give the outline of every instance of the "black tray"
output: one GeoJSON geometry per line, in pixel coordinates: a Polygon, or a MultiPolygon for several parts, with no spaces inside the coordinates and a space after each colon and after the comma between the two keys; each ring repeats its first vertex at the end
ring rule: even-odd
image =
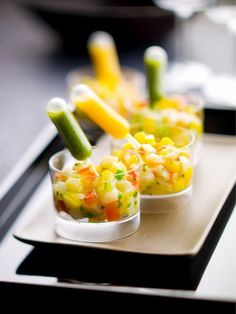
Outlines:
{"type": "MultiPolygon", "coordinates": [[[[168,264],[164,257],[157,260],[159,270],[158,277],[153,277],[152,270],[148,267],[150,260],[141,258],[138,263],[135,254],[128,261],[124,256],[123,261],[135,267],[133,274],[123,267],[116,273],[110,268],[105,268],[105,262],[111,260],[115,265],[120,266],[121,258],[111,257],[108,251],[99,252],[101,260],[95,260],[96,251],[81,248],[81,252],[75,251],[71,248],[65,247],[65,250],[52,249],[47,246],[33,249],[31,253],[20,263],[17,272],[19,274],[16,281],[21,280],[20,284],[12,282],[0,282],[0,288],[3,298],[10,293],[12,297],[22,296],[25,292],[35,301],[40,295],[46,298],[49,293],[52,303],[56,296],[72,297],[76,294],[82,298],[90,298],[92,294],[94,298],[104,301],[107,297],[122,304],[127,300],[141,304],[148,302],[166,306],[166,309],[202,309],[212,309],[216,312],[230,312],[234,309],[235,301],[204,300],[196,298],[192,293],[188,295],[182,292],[171,290],[142,290],[142,287],[166,287],[195,289],[200,278],[229,217],[235,203],[235,185],[228,197],[224,207],[217,219],[204,246],[194,260],[189,259],[184,261],[179,257],[173,259],[173,263],[168,264]],[[33,276],[27,280],[30,284],[23,284],[25,280],[20,274],[57,277],[59,283],[47,286],[39,285],[33,276]],[[176,278],[166,278],[166,273],[162,273],[161,266],[169,266],[170,272],[174,273],[171,269],[175,263],[180,274],[175,273],[176,278]],[[81,265],[81,253],[87,262],[82,264],[83,273],[78,271],[77,265],[81,265]],[[98,262],[101,267],[97,271],[93,267],[93,262],[98,262]],[[139,269],[145,265],[145,274],[139,269]],[[138,279],[136,270],[140,271],[138,279]],[[106,282],[110,283],[108,288],[106,282]],[[195,277],[191,276],[194,272],[195,277]],[[120,287],[124,288],[119,291],[120,287]]],[[[47,163],[49,156],[62,147],[60,140],[56,137],[45,149],[43,153],[37,158],[0,202],[0,215],[10,209],[11,213],[0,231],[0,236],[3,237],[22,210],[36,188],[47,172],[47,163]],[[16,196],[18,201],[14,202],[16,196]]],[[[226,130],[226,134],[235,135],[234,116],[230,115],[230,128],[226,130]]],[[[215,120],[207,110],[206,115],[206,121],[213,119],[213,126],[215,120]]],[[[217,119],[226,112],[217,109],[217,119]]],[[[209,125],[205,129],[214,134],[214,128],[209,130],[209,125]]],[[[215,133],[224,133],[224,129],[219,130],[215,133]]],[[[3,243],[10,238],[10,234],[3,243]]]]}

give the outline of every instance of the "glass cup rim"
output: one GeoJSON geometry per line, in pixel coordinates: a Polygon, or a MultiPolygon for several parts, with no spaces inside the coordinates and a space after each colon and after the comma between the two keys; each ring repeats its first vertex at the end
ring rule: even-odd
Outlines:
{"type": "MultiPolygon", "coordinates": [[[[79,78],[79,79],[83,76],[85,75],[91,77],[91,78],[95,78],[95,73],[92,66],[90,65],[83,65],[85,66],[80,66],[73,69],[69,71],[66,75],[65,79],[66,83],[69,88],[73,86],[74,86],[74,81],[79,78]]],[[[133,75],[136,80],[138,80],[138,85],[143,86],[145,86],[145,77],[143,72],[136,68],[131,66],[125,65],[121,65],[120,68],[125,77],[130,74],[133,75]]]]}
{"type": "MultiPolygon", "coordinates": [[[[164,99],[170,97],[177,97],[181,96],[185,97],[188,101],[188,104],[193,107],[196,108],[196,112],[199,112],[204,109],[204,99],[201,95],[196,92],[192,91],[194,92],[178,93],[168,93],[162,98],[164,99]]],[[[125,109],[127,110],[128,114],[131,113],[131,114],[136,113],[137,109],[133,108],[130,100],[129,100],[125,102],[125,109]]],[[[158,109],[154,110],[153,109],[149,107],[145,107],[137,110],[140,111],[144,113],[147,112],[158,112],[158,109]]],[[[149,104],[149,97],[147,93],[146,93],[140,101],[147,101],[149,104]]],[[[160,110],[164,110],[166,109],[162,109],[160,110]]]]}
{"type": "Polygon", "coordinates": [[[189,143],[184,146],[178,147],[176,148],[183,150],[187,149],[193,146],[196,140],[196,136],[194,132],[190,130],[183,127],[179,126],[170,125],[166,124],[167,126],[172,128],[172,127],[176,129],[180,130],[189,135],[190,141],[189,139],[189,143]]]}
{"type": "MultiPolygon", "coordinates": [[[[144,200],[148,200],[148,199],[152,200],[153,199],[164,200],[168,198],[169,199],[173,199],[177,197],[180,197],[185,194],[190,192],[192,189],[192,184],[193,186],[192,182],[191,184],[182,190],[177,192],[168,193],[162,194],[155,194],[151,195],[147,194],[143,194],[140,190],[140,198],[144,200]]],[[[191,143],[183,147],[179,148],[181,150],[187,149],[189,145],[195,144],[192,141],[191,143]]],[[[115,144],[113,144],[113,147],[120,149],[120,146],[115,144]]],[[[190,133],[195,139],[194,133],[193,132],[189,132],[189,130],[187,130],[189,134],[190,133]]],[[[114,140],[110,135],[110,140],[114,140]]],[[[147,154],[150,152],[147,152],[143,154],[147,154]]],[[[183,129],[185,130],[184,127],[183,129]]],[[[141,177],[140,179],[142,180],[141,177]]],[[[156,154],[158,154],[157,152],[156,154]]],[[[119,142],[119,139],[118,140],[119,142]]]]}
{"type": "MultiPolygon", "coordinates": [[[[173,128],[180,130],[189,135],[189,139],[190,137],[189,143],[184,146],[180,147],[177,147],[178,149],[185,150],[193,146],[196,141],[196,136],[194,132],[190,130],[180,126],[176,126],[167,124],[164,125],[168,125],[166,126],[173,128]]],[[[118,141],[123,139],[116,139],[109,135],[108,137],[111,144],[113,139],[113,141],[118,141]]],[[[119,145],[115,145],[114,143],[114,146],[119,147],[119,145]]],[[[135,124],[133,125],[139,125],[139,123],[135,124]]],[[[149,133],[148,133],[146,134],[151,134],[149,133]]],[[[133,151],[131,150],[130,150],[128,151],[133,151]]],[[[127,142],[128,144],[128,141],[127,142]]]]}
{"type": "Polygon", "coordinates": [[[181,196],[191,191],[193,185],[191,184],[184,189],[178,192],[173,193],[159,194],[154,195],[142,194],[140,191],[140,197],[143,199],[164,199],[169,198],[171,199],[176,197],[181,196]]]}
{"type": "MultiPolygon", "coordinates": [[[[49,169],[58,173],[64,174],[65,172],[65,170],[57,169],[53,163],[53,162],[57,157],[64,154],[69,156],[76,161],[76,159],[75,159],[67,148],[65,148],[55,153],[50,157],[48,162],[49,168],[49,169]]],[[[138,153],[127,149],[123,149],[123,150],[129,152],[127,151],[132,152],[132,154],[136,155],[138,163],[128,170],[126,170],[123,172],[128,174],[134,171],[139,171],[140,167],[141,169],[142,162],[141,158],[138,153]]],[[[105,146],[101,147],[94,145],[93,147],[92,145],[92,150],[106,148],[105,146]]],[[[81,176],[88,177],[95,177],[93,176],[85,175],[81,174],[81,176]]],[[[101,175],[97,176],[96,174],[96,177],[98,177],[101,175]]],[[[112,156],[111,152],[110,155],[112,156]]],[[[108,150],[109,152],[109,147],[108,150]]]]}

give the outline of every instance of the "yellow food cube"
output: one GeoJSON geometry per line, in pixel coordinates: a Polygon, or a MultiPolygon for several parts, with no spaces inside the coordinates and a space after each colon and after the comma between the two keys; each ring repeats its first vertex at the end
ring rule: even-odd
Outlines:
{"type": "Polygon", "coordinates": [[[197,120],[193,121],[190,123],[189,123],[188,127],[193,130],[195,130],[199,133],[202,133],[203,131],[203,127],[201,121],[195,121],[197,120]]]}
{"type": "Polygon", "coordinates": [[[150,134],[154,134],[156,130],[156,123],[155,118],[154,120],[151,116],[150,118],[146,117],[148,118],[144,118],[143,123],[143,129],[144,129],[146,133],[150,134]]]}
{"type": "Polygon", "coordinates": [[[159,180],[159,185],[155,184],[157,185],[153,186],[153,194],[169,194],[173,192],[173,187],[171,183],[170,185],[170,183],[163,180],[159,180]]]}
{"type": "Polygon", "coordinates": [[[65,183],[65,185],[66,189],[72,192],[80,192],[81,190],[81,180],[78,178],[70,177],[70,179],[69,177],[65,183]]]}
{"type": "Polygon", "coordinates": [[[175,173],[179,172],[181,168],[180,161],[178,161],[168,158],[166,158],[164,164],[165,168],[170,172],[175,173]]]}
{"type": "Polygon", "coordinates": [[[118,181],[116,184],[117,189],[121,192],[126,192],[126,193],[130,192],[134,190],[134,188],[131,182],[129,181],[118,181]]]}
{"type": "Polygon", "coordinates": [[[155,103],[155,106],[160,109],[165,109],[171,107],[173,107],[172,103],[173,103],[170,99],[166,98],[162,98],[161,100],[155,103]]]}
{"type": "Polygon", "coordinates": [[[107,170],[106,170],[102,172],[101,177],[102,180],[105,181],[109,182],[110,181],[114,180],[114,175],[111,171],[107,170]]]}
{"type": "Polygon", "coordinates": [[[131,143],[125,143],[122,147],[122,149],[127,150],[133,150],[134,149],[134,145],[131,143]]]}
{"type": "Polygon", "coordinates": [[[176,179],[173,184],[173,191],[175,192],[179,192],[185,189],[186,187],[186,181],[184,177],[180,177],[176,179]]]}
{"type": "Polygon", "coordinates": [[[135,137],[135,138],[139,143],[144,144],[146,143],[146,136],[145,132],[140,132],[136,133],[134,137],[135,137]]]}
{"type": "Polygon", "coordinates": [[[180,156],[183,156],[187,158],[190,158],[190,154],[189,150],[181,150],[179,153],[180,156]]]}
{"type": "Polygon", "coordinates": [[[120,160],[124,160],[123,159],[125,152],[121,149],[117,150],[114,150],[112,153],[112,155],[116,157],[120,160]]]}
{"type": "Polygon", "coordinates": [[[158,153],[162,156],[167,156],[169,154],[169,150],[165,148],[163,149],[158,153]]]}
{"type": "Polygon", "coordinates": [[[133,154],[129,154],[129,153],[125,155],[124,158],[125,165],[126,165],[128,169],[132,168],[132,166],[138,164],[139,161],[138,160],[137,156],[133,154]]]}
{"type": "Polygon", "coordinates": [[[174,146],[174,142],[168,137],[163,137],[159,143],[157,143],[161,146],[168,145],[174,146]]]}
{"type": "Polygon", "coordinates": [[[64,200],[67,207],[70,208],[74,209],[79,207],[81,204],[81,202],[80,195],[77,193],[66,191],[63,196],[63,200],[64,200]]]}
{"type": "Polygon", "coordinates": [[[192,179],[193,171],[192,167],[190,167],[184,171],[183,174],[187,182],[188,181],[192,179]]]}
{"type": "Polygon", "coordinates": [[[155,138],[153,134],[147,134],[146,137],[146,143],[148,144],[152,144],[150,145],[155,144],[155,138]]]}

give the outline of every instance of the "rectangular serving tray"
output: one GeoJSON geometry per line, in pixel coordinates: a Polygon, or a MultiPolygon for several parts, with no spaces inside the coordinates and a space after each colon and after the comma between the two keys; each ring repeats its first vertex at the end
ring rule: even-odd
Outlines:
{"type": "Polygon", "coordinates": [[[201,160],[195,170],[194,177],[192,198],[188,205],[180,210],[161,214],[143,214],[141,218],[141,224],[139,230],[134,234],[126,238],[108,243],[99,243],[77,242],[63,239],[55,234],[54,229],[55,213],[53,209],[50,181],[45,182],[44,190],[39,192],[39,200],[32,205],[34,214],[25,226],[23,226],[15,232],[15,236],[19,239],[36,245],[42,242],[47,242],[53,244],[64,244],[76,246],[81,246],[101,248],[120,251],[149,254],[172,255],[194,255],[199,251],[235,183],[236,177],[236,147],[235,138],[224,136],[209,135],[204,137],[203,148],[201,156],[201,160]]]}
{"type": "MultiPolygon", "coordinates": [[[[195,289],[219,238],[227,220],[235,204],[236,158],[236,146],[235,137],[218,135],[204,135],[201,159],[195,170],[194,177],[192,198],[188,206],[177,211],[160,214],[142,214],[140,227],[136,233],[126,238],[108,243],[94,243],[70,241],[57,236],[54,230],[55,216],[52,203],[52,194],[49,177],[46,178],[28,204],[31,209],[31,214],[25,224],[21,226],[15,231],[14,236],[21,241],[34,245],[39,250],[48,250],[46,255],[57,256],[56,260],[62,260],[66,253],[70,261],[67,268],[71,268],[68,275],[67,270],[65,276],[87,281],[93,281],[97,276],[97,272],[92,270],[91,260],[107,260],[120,268],[121,264],[130,265],[116,275],[111,268],[110,276],[108,269],[103,270],[103,263],[98,264],[103,275],[98,281],[141,286],[195,289]],[[83,269],[78,278],[77,267],[74,273],[71,259],[76,260],[76,255],[79,263],[82,257],[84,262],[83,269]],[[135,272],[142,267],[142,272],[135,278],[135,272]],[[72,270],[73,276],[69,275],[72,270]]],[[[50,267],[47,261],[47,267],[54,273],[55,258],[50,267]]],[[[24,273],[24,264],[19,271],[24,273]]]]}

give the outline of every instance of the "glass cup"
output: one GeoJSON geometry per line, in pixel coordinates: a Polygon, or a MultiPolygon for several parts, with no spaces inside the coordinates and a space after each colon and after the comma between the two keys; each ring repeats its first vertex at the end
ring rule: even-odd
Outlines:
{"type": "MultiPolygon", "coordinates": [[[[187,206],[191,198],[193,173],[193,148],[195,139],[194,135],[191,131],[181,128],[168,126],[163,134],[159,134],[159,140],[155,141],[153,136],[147,135],[145,141],[145,136],[143,132],[136,134],[135,138],[144,144],[139,147],[133,147],[133,151],[138,152],[142,161],[142,167],[140,173],[141,213],[161,213],[176,210],[187,206]]],[[[121,148],[131,148],[132,144],[125,142],[125,140],[117,140],[111,139],[112,152],[122,160],[129,160],[129,154],[122,156],[121,148]]]]}
{"type": "Polygon", "coordinates": [[[123,75],[123,81],[115,87],[116,88],[103,85],[96,79],[92,67],[84,66],[85,67],[80,67],[69,72],[66,77],[66,83],[69,96],[70,95],[72,88],[78,84],[86,84],[92,88],[96,93],[117,111],[123,115],[125,109],[124,109],[127,98],[131,100],[138,99],[144,93],[146,81],[145,76],[142,72],[132,67],[126,66],[121,66],[121,70],[123,75]]]}
{"type": "Polygon", "coordinates": [[[158,141],[161,136],[169,136],[173,139],[174,135],[174,141],[177,146],[183,146],[183,143],[178,144],[178,141],[185,138],[184,133],[179,128],[184,128],[194,133],[195,140],[193,145],[194,155],[193,153],[195,166],[199,162],[202,143],[202,137],[204,129],[204,103],[202,98],[196,94],[186,94],[182,95],[169,95],[158,102],[157,106],[151,109],[148,104],[147,98],[135,104],[136,103],[127,102],[126,109],[127,107],[127,117],[131,125],[131,133],[135,133],[139,131],[143,131],[149,134],[153,134],[158,141]],[[169,126],[178,128],[169,128],[169,126]]]}
{"type": "Polygon", "coordinates": [[[93,147],[93,153],[90,161],[82,162],[74,159],[67,149],[57,153],[52,156],[49,161],[49,166],[53,192],[54,207],[57,214],[55,229],[57,234],[65,238],[72,240],[90,242],[107,242],[115,240],[131,235],[138,229],[140,222],[139,197],[139,191],[136,184],[132,184],[132,178],[136,177],[138,181],[141,164],[140,157],[136,154],[133,160],[133,164],[128,168],[124,168],[117,158],[110,156],[108,148],[99,148],[93,147]],[[96,170],[94,165],[98,165],[100,161],[100,171],[96,170]],[[122,168],[116,171],[117,166],[122,168]]]}

